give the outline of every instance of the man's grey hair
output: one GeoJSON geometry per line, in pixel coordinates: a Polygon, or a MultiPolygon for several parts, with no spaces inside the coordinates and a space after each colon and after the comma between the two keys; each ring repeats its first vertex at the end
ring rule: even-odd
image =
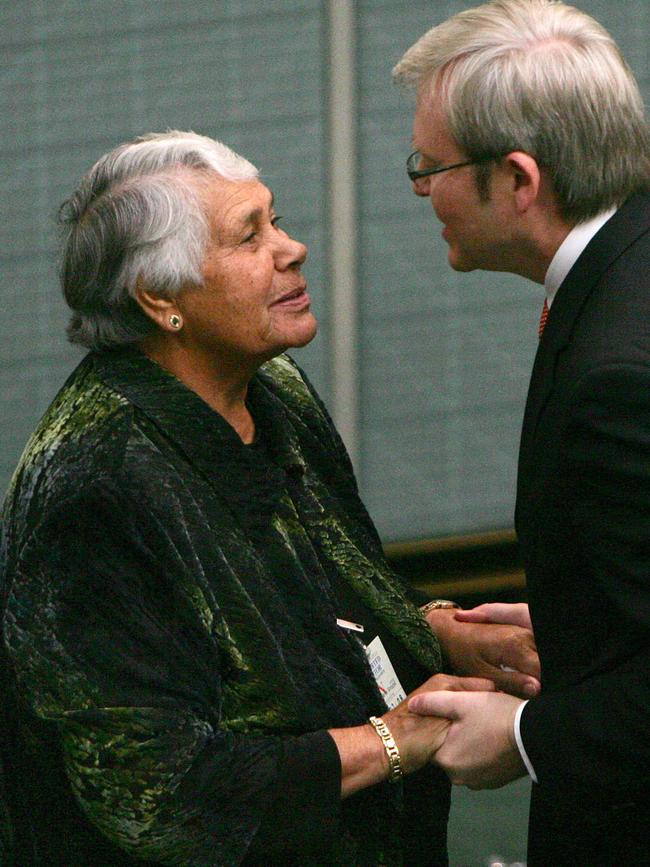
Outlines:
{"type": "Polygon", "coordinates": [[[407,51],[392,72],[397,82],[418,88],[420,98],[440,99],[448,130],[470,159],[497,158],[518,149],[532,155],[549,174],[563,217],[578,223],[621,203],[632,193],[650,188],[650,140],[642,100],[636,81],[611,36],[598,22],[577,9],[554,0],[497,0],[462,12],[427,32],[407,51]]]}
{"type": "Polygon", "coordinates": [[[77,190],[61,207],[60,219],[65,228],[61,273],[62,288],[67,302],[73,312],[68,329],[69,340],[95,350],[139,341],[158,327],[141,309],[135,298],[136,286],[141,283],[167,297],[172,297],[185,287],[202,283],[201,271],[209,236],[208,221],[200,191],[208,175],[216,175],[230,181],[252,180],[258,177],[258,171],[252,164],[222,143],[191,132],[170,131],[165,133],[146,135],[119,146],[102,157],[83,178],[77,190]]]}

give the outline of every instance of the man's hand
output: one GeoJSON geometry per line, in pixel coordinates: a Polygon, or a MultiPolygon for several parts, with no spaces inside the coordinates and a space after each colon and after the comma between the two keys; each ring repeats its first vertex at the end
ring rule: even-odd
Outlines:
{"type": "Polygon", "coordinates": [[[533,634],[530,629],[518,625],[466,622],[460,622],[461,612],[451,609],[436,609],[429,612],[426,618],[439,640],[445,656],[454,674],[489,678],[495,683],[498,689],[523,698],[532,698],[540,692],[540,667],[533,634]]]}
{"type": "Polygon", "coordinates": [[[508,624],[519,626],[532,632],[533,628],[527,603],[486,603],[467,610],[456,610],[455,615],[457,620],[462,622],[508,624]]]}
{"type": "Polygon", "coordinates": [[[435,752],[443,742],[450,723],[444,716],[435,718],[427,714],[424,720],[423,715],[410,713],[408,703],[410,698],[421,693],[428,695],[433,691],[443,690],[449,693],[459,691],[494,691],[494,684],[485,678],[464,677],[442,674],[438,674],[431,677],[415,690],[403,701],[392,710],[383,713],[382,717],[389,727],[400,749],[405,772],[415,770],[432,761],[435,752]]]}
{"type": "Polygon", "coordinates": [[[453,783],[474,789],[497,788],[525,775],[526,771],[517,746],[514,734],[514,719],[521,700],[502,693],[465,693],[441,691],[418,694],[408,701],[409,710],[414,713],[445,717],[452,721],[444,740],[433,759],[447,774],[453,783]]]}
{"type": "MultiPolygon", "coordinates": [[[[494,690],[494,685],[488,680],[476,678],[460,678],[443,674],[438,674],[430,678],[395,708],[382,714],[382,718],[389,728],[398,746],[404,773],[408,774],[432,762],[435,753],[443,741],[451,723],[446,718],[410,713],[408,706],[408,699],[422,691],[431,696],[433,690],[445,690],[448,695],[453,691],[476,690],[494,690]]],[[[384,747],[373,728],[368,724],[358,726],[328,730],[338,749],[341,762],[341,797],[346,798],[357,791],[386,779],[388,774],[388,761],[384,747]]]]}

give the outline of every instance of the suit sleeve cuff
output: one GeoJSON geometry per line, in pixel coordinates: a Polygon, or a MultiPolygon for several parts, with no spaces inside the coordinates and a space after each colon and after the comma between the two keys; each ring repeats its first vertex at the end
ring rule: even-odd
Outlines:
{"type": "Polygon", "coordinates": [[[525,707],[528,703],[528,701],[524,701],[518,708],[514,720],[514,734],[518,749],[525,766],[533,782],[538,783],[538,780],[533,766],[525,749],[521,735],[521,716],[525,707]]]}

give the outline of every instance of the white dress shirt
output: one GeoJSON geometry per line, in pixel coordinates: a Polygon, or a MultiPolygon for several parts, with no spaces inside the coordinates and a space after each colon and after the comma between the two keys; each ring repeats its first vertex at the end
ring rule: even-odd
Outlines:
{"type": "Polygon", "coordinates": [[[590,241],[602,227],[616,212],[618,208],[612,208],[590,220],[576,225],[569,233],[553,257],[546,273],[544,284],[549,310],[559,288],[564,281],[571,269],[590,241]]]}
{"type": "MultiPolygon", "coordinates": [[[[589,220],[576,225],[567,236],[556,252],[546,272],[544,284],[548,308],[550,309],[557,292],[577,260],[591,240],[602,227],[616,212],[618,208],[613,208],[589,220]]],[[[535,771],[527,754],[521,737],[520,726],[521,714],[528,701],[524,701],[518,708],[514,722],[514,732],[517,745],[523,761],[529,774],[534,782],[538,782],[535,771]]]]}

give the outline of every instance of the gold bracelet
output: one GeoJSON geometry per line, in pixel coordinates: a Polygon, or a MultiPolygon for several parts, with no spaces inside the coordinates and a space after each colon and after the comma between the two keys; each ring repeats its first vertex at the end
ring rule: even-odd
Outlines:
{"type": "Polygon", "coordinates": [[[381,717],[370,716],[369,721],[382,741],[385,750],[388,758],[389,766],[389,773],[388,782],[395,783],[399,781],[403,776],[403,770],[400,753],[396,743],[387,725],[381,717]]]}
{"type": "Polygon", "coordinates": [[[419,607],[421,612],[425,617],[431,610],[448,609],[459,609],[460,607],[457,603],[450,600],[439,599],[435,599],[419,607]]]}

